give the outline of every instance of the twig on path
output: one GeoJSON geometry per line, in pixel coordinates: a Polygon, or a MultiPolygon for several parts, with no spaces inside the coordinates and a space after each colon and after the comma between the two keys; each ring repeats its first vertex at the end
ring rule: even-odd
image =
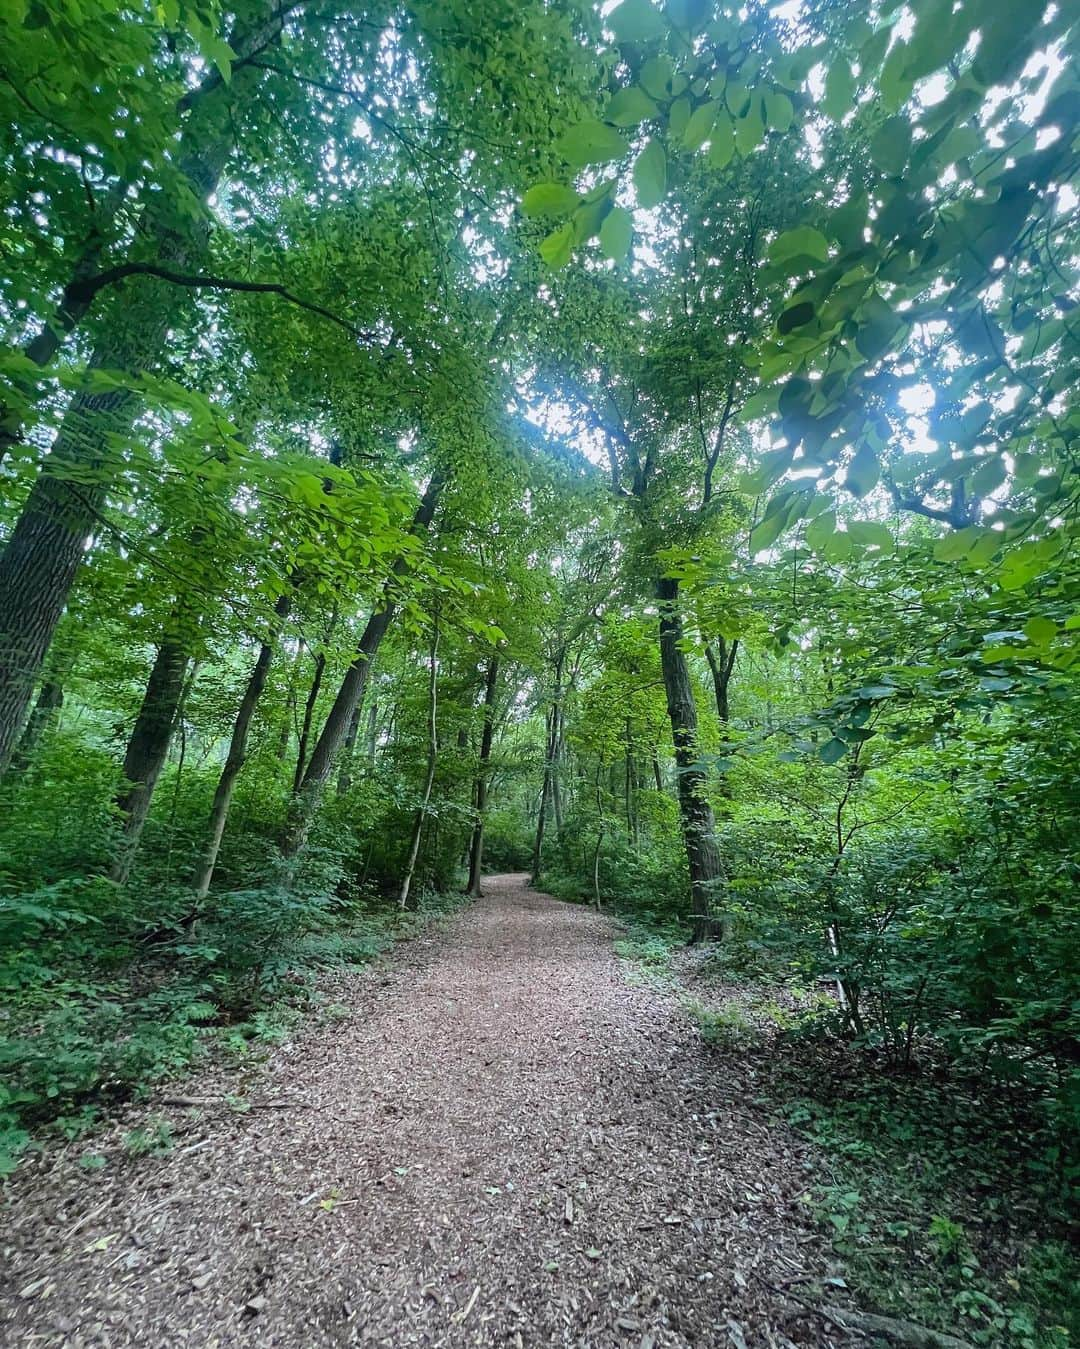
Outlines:
{"type": "MultiPolygon", "coordinates": [[[[228,1104],[231,1098],[222,1096],[206,1097],[184,1096],[170,1096],[162,1098],[161,1104],[167,1106],[192,1108],[228,1104]]],[[[232,1098],[242,1111],[264,1109],[299,1109],[312,1108],[310,1102],[301,1100],[276,1100],[255,1102],[232,1098]]]]}
{"type": "Polygon", "coordinates": [[[94,1218],[104,1211],[113,1200],[108,1199],[96,1208],[85,1214],[71,1227],[65,1235],[64,1239],[69,1240],[84,1226],[94,1218]]]}
{"type": "Polygon", "coordinates": [[[851,1310],[830,1306],[824,1306],[820,1309],[834,1323],[846,1329],[853,1329],[867,1334],[880,1335],[915,1349],[973,1349],[972,1345],[964,1339],[905,1320],[855,1310],[851,1310]]]}
{"type": "Polygon", "coordinates": [[[826,1304],[814,1304],[801,1297],[789,1286],[776,1286],[754,1272],[754,1277],[764,1286],[779,1296],[791,1298],[813,1313],[828,1321],[840,1330],[863,1335],[881,1336],[912,1349],[974,1349],[970,1342],[956,1336],[929,1328],[910,1321],[826,1304]]]}
{"type": "Polygon", "coordinates": [[[468,1302],[462,1310],[454,1314],[451,1319],[456,1323],[460,1324],[465,1321],[473,1309],[479,1296],[480,1290],[480,1286],[476,1285],[468,1302]]]}

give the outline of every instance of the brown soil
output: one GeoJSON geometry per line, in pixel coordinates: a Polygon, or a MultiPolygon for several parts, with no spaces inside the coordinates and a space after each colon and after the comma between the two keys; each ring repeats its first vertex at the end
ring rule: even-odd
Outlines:
{"type": "Polygon", "coordinates": [[[99,1146],[109,1161],[98,1173],[79,1167],[80,1145],[30,1162],[8,1188],[0,1270],[0,1342],[5,1346],[278,1346],[295,1349],[343,1345],[770,1346],[846,1344],[845,1336],[796,1300],[803,1275],[825,1273],[826,1255],[805,1217],[806,1159],[800,1144],[755,1104],[752,1068],[708,1050],[674,1002],[658,989],[628,983],[612,950],[609,919],[528,890],[521,875],[489,878],[484,899],[441,930],[408,945],[382,971],[352,973],[335,989],[352,1013],[344,1021],[310,1025],[250,1083],[250,1109],[240,1114],[220,1098],[243,1090],[234,1076],[208,1074],[183,1089],[204,1106],[156,1104],[119,1122],[99,1146]],[[164,1156],[132,1157],[123,1147],[124,1130],[165,1115],[176,1141],[164,1156]]]}

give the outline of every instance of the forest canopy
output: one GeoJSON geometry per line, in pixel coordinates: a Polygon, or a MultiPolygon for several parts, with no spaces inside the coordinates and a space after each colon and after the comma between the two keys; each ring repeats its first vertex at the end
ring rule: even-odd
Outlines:
{"type": "Polygon", "coordinates": [[[387,939],[380,915],[478,889],[485,870],[527,870],[556,895],[616,907],[639,922],[721,945],[731,966],[815,989],[808,1020],[895,1070],[932,1060],[1018,1090],[1054,1141],[1059,1173],[1079,1120],[1080,406],[1080,70],[1075,6],[990,0],[666,0],[241,1],[15,0],[0,15],[0,985],[6,995],[0,1109],[9,1167],[49,1119],[88,1128],[102,1097],[183,1068],[213,1031],[236,1035],[321,964],[363,958],[387,939]]]}

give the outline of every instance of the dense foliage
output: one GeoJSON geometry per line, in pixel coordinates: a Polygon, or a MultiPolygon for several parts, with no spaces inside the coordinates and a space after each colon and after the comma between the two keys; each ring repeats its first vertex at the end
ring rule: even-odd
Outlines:
{"type": "Polygon", "coordinates": [[[720,943],[725,974],[796,989],[799,1030],[844,1044],[860,1070],[992,1083],[1029,1114],[1049,1203],[1075,1186],[1080,1084],[1078,565],[1080,29],[1073,6],[966,0],[808,0],[778,7],[653,0],[420,0],[362,5],[15,2],[0,15],[0,982],[4,993],[0,1154],[9,1169],[40,1126],[85,1131],[106,1100],[181,1068],[207,1047],[270,1038],[313,997],[320,963],[363,959],[491,870],[529,870],[557,895],[621,908],[647,929],[720,943]]]}

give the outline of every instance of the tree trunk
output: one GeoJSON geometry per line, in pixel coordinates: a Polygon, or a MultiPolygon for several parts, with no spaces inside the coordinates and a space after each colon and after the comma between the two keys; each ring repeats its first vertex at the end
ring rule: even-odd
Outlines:
{"type": "Polygon", "coordinates": [[[722,873],[715,837],[713,813],[706,797],[706,776],[698,760],[697,713],[689,671],[682,645],[683,629],[678,606],[678,581],[665,578],[657,583],[657,595],[660,602],[660,655],[676,762],[680,818],[691,883],[693,932],[696,941],[723,934],[723,922],[712,917],[710,905],[722,873]]]}
{"type": "MultiPolygon", "coordinates": [[[[202,900],[208,894],[228,816],[235,784],[246,760],[248,735],[253,717],[264,690],[272,660],[277,631],[276,626],[268,641],[263,642],[239,706],[225,763],[216,788],[209,821],[207,844],[193,879],[197,900],[202,900]]],[[[280,624],[287,617],[292,595],[282,594],[275,605],[275,616],[280,624]]]]}
{"type": "Polygon", "coordinates": [[[406,909],[417,860],[424,824],[429,806],[435,774],[438,754],[437,713],[437,652],[439,637],[437,620],[433,623],[430,653],[429,678],[427,766],[421,802],[415,817],[398,903],[402,909],[406,909]]]}
{"type": "Polygon", "coordinates": [[[543,847],[548,809],[548,805],[552,790],[553,778],[551,761],[553,709],[549,709],[545,727],[545,757],[541,790],[533,849],[531,884],[536,885],[541,877],[543,847]]]}
{"type": "Polygon", "coordinates": [[[730,720],[729,699],[729,688],[739,644],[735,638],[728,649],[725,637],[721,636],[716,639],[715,644],[706,644],[705,653],[712,673],[718,718],[725,725],[730,720]]]}
{"type": "MultiPolygon", "coordinates": [[[[382,606],[371,615],[358,645],[357,652],[346,673],[305,771],[298,791],[294,792],[280,847],[286,860],[295,857],[304,845],[314,816],[355,710],[361,704],[374,659],[396,612],[397,602],[393,597],[393,582],[408,573],[410,563],[401,559],[384,587],[382,606]]],[[[426,531],[431,524],[446,478],[437,472],[432,477],[414,516],[412,529],[418,534],[426,531]]]]}
{"type": "Polygon", "coordinates": [[[499,668],[499,656],[493,653],[489,661],[485,682],[483,722],[477,776],[475,782],[475,804],[477,814],[472,833],[469,854],[469,874],[466,893],[479,898],[483,855],[484,826],[488,792],[488,770],[494,735],[494,710],[499,668]]]}
{"type": "MultiPolygon", "coordinates": [[[[737,639],[733,639],[729,649],[724,636],[719,636],[714,644],[706,644],[705,651],[712,675],[718,717],[722,736],[726,736],[728,723],[730,719],[729,690],[739,644],[737,639]]],[[[718,789],[724,799],[729,800],[731,796],[731,787],[726,773],[720,773],[718,789]]]]}
{"type": "MultiPolygon", "coordinates": [[[[7,764],[17,740],[38,674],[104,506],[114,473],[111,437],[129,432],[140,402],[127,388],[77,395],[71,403],[45,463],[0,558],[0,771],[7,764]]],[[[121,296],[116,296],[89,363],[92,369],[135,373],[155,364],[187,299],[187,292],[161,279],[130,277],[121,296]]],[[[198,106],[185,126],[178,147],[178,166],[196,199],[205,203],[218,184],[233,147],[237,109],[262,75],[250,67],[237,71],[232,83],[219,85],[198,106]]],[[[186,270],[204,250],[208,229],[205,217],[192,225],[186,204],[163,192],[145,212],[136,233],[137,247],[152,239],[155,264],[186,270]]],[[[269,26],[266,43],[282,28],[282,13],[275,4],[270,18],[259,22],[269,26]]],[[[4,426],[8,442],[18,433],[8,416],[4,426]]]]}
{"type": "Polygon", "coordinates": [[[565,652],[561,652],[555,662],[554,670],[555,676],[552,699],[545,725],[545,755],[542,786],[533,851],[531,884],[537,884],[541,875],[543,847],[549,803],[553,803],[554,807],[557,833],[561,833],[562,823],[562,803],[557,774],[557,763],[562,735],[561,707],[563,667],[565,652]]]}
{"type": "Polygon", "coordinates": [[[32,764],[41,740],[63,706],[64,696],[64,684],[74,667],[78,652],[70,632],[67,640],[59,640],[54,644],[45,667],[45,676],[33,708],[11,759],[9,768],[11,772],[22,772],[32,764]]]}
{"type": "Polygon", "coordinates": [[[556,708],[556,724],[554,742],[554,752],[552,765],[551,792],[552,809],[557,838],[561,837],[563,829],[563,804],[561,779],[564,733],[564,720],[561,704],[556,708]]]}
{"type": "Polygon", "coordinates": [[[352,767],[362,710],[362,705],[358,704],[353,712],[341,751],[338,771],[337,794],[342,797],[351,789],[352,781],[352,767]]]}
{"type": "Polygon", "coordinates": [[[128,743],[123,766],[123,774],[127,784],[118,796],[116,804],[122,819],[121,837],[110,873],[111,879],[122,884],[127,880],[135,858],[156,785],[166,761],[185,686],[185,678],[190,660],[187,645],[173,638],[165,638],[159,646],[140,709],[128,743]]]}
{"type": "Polygon", "coordinates": [[[302,784],[315,707],[318,699],[326,664],[325,651],[319,651],[315,658],[315,674],[306,700],[303,720],[299,738],[298,754],[292,789],[294,793],[298,792],[302,784]]]}

